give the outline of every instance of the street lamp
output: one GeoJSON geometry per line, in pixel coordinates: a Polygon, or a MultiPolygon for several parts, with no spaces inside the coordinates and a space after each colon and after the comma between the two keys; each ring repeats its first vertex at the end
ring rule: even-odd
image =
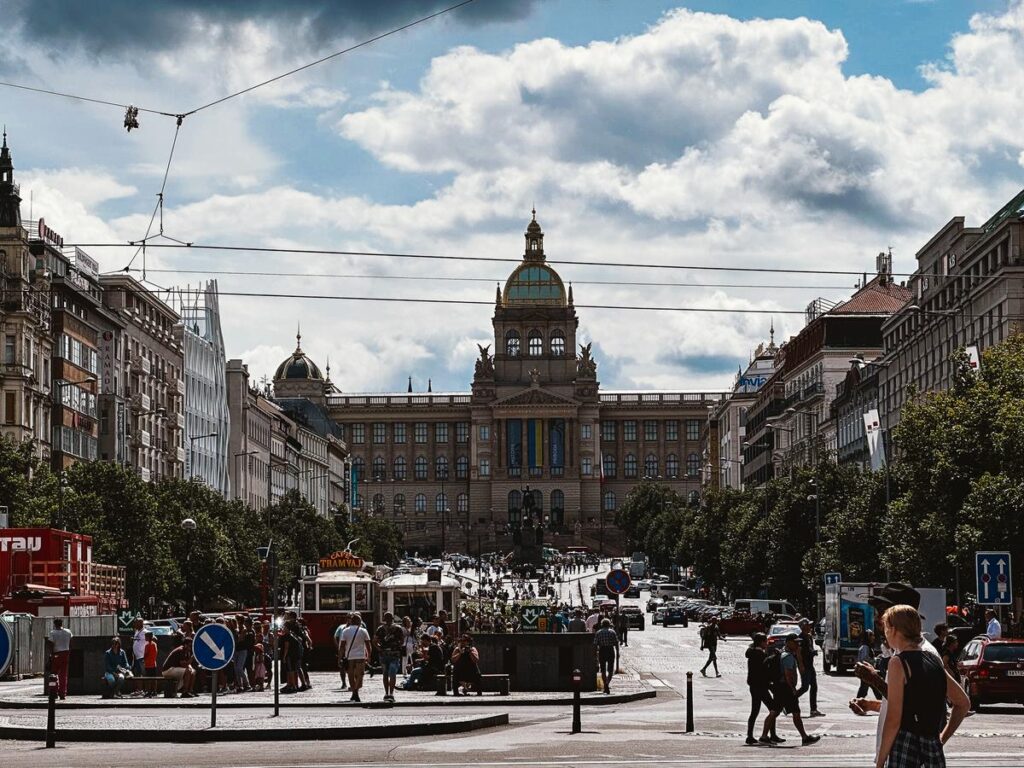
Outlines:
{"type": "Polygon", "coordinates": [[[197,527],[196,521],[191,518],[186,518],[180,522],[181,528],[185,531],[186,539],[185,574],[186,592],[186,614],[190,614],[193,609],[194,597],[193,593],[191,569],[191,558],[194,534],[197,527]]]}
{"type": "Polygon", "coordinates": [[[215,432],[203,435],[189,436],[190,446],[190,462],[189,475],[190,479],[195,476],[194,465],[194,461],[195,441],[217,437],[218,437],[220,433],[215,432]]]}

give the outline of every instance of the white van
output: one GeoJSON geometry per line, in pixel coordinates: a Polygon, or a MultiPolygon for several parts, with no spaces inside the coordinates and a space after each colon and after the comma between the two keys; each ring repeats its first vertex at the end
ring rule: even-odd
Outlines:
{"type": "Polygon", "coordinates": [[[685,597],[693,594],[693,590],[682,584],[666,583],[652,583],[651,588],[651,596],[669,599],[676,597],[685,597]]]}
{"type": "Polygon", "coordinates": [[[787,601],[762,599],[742,598],[734,601],[732,607],[735,612],[743,612],[752,614],[763,613],[769,614],[795,616],[797,612],[794,606],[787,601]]]}

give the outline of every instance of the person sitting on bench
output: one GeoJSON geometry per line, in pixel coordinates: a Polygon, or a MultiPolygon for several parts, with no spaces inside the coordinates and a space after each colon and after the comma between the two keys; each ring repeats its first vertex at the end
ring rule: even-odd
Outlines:
{"type": "Polygon", "coordinates": [[[116,698],[122,698],[121,691],[126,677],[131,677],[130,665],[125,652],[121,647],[121,643],[119,637],[113,637],[110,648],[104,653],[104,679],[106,686],[105,696],[112,696],[116,698]]]}
{"type": "Polygon", "coordinates": [[[194,698],[195,694],[192,691],[195,679],[195,671],[191,665],[192,653],[192,638],[185,638],[181,644],[170,652],[164,662],[162,669],[162,676],[168,680],[174,680],[177,685],[177,691],[181,692],[182,698],[194,698]]]}
{"type": "Polygon", "coordinates": [[[478,695],[482,695],[482,683],[479,665],[479,651],[473,646],[471,636],[467,633],[461,635],[452,653],[451,658],[453,667],[452,678],[452,695],[460,695],[459,688],[463,686],[463,694],[468,694],[469,690],[475,690],[478,695]]]}

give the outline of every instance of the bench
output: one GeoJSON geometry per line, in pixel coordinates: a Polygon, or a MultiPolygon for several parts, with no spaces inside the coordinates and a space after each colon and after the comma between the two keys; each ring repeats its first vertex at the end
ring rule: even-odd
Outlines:
{"type": "MultiPolygon", "coordinates": [[[[494,693],[504,696],[510,695],[510,680],[508,674],[482,674],[480,688],[475,692],[480,696],[483,692],[494,693]]],[[[436,675],[436,695],[443,696],[451,689],[454,693],[450,669],[447,674],[436,675]]]]}
{"type": "Polygon", "coordinates": [[[176,681],[165,678],[162,676],[138,676],[130,678],[126,683],[131,683],[131,689],[134,691],[142,691],[149,695],[155,696],[161,690],[165,698],[175,698],[177,691],[177,685],[176,681]]]}

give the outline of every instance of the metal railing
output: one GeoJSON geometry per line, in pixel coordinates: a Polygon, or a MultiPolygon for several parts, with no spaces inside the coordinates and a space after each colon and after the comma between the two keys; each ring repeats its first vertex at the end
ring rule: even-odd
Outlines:
{"type": "MultiPolygon", "coordinates": [[[[7,615],[0,618],[11,629],[12,639],[12,661],[7,673],[7,677],[18,677],[40,675],[45,671],[46,659],[46,641],[53,626],[53,617],[39,617],[23,615],[7,615]]],[[[77,637],[111,637],[117,633],[117,622],[116,615],[109,615],[64,617],[64,626],[77,637]]]]}

